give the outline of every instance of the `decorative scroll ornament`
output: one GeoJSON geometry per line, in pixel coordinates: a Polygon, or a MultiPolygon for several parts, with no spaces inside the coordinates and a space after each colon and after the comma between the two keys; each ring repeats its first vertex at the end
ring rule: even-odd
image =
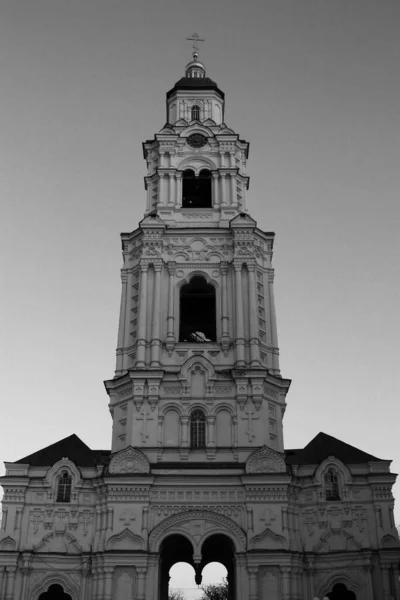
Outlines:
{"type": "Polygon", "coordinates": [[[256,450],[250,455],[246,463],[245,469],[247,474],[279,472],[283,473],[286,472],[286,465],[282,456],[273,450],[265,446],[256,450]]]}
{"type": "Polygon", "coordinates": [[[117,453],[111,460],[109,467],[109,474],[126,474],[135,473],[146,474],[150,472],[150,466],[147,459],[143,453],[130,447],[117,453]]]}

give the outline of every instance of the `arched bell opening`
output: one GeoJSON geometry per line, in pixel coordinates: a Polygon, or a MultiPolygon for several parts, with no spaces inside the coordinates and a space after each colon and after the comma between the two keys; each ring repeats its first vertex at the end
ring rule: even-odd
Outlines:
{"type": "Polygon", "coordinates": [[[62,586],[58,584],[53,584],[49,586],[47,591],[42,593],[39,597],[39,600],[72,600],[71,596],[65,592],[62,586]]]}
{"type": "Polygon", "coordinates": [[[185,536],[178,534],[172,534],[163,541],[160,547],[159,576],[159,600],[168,600],[170,575],[170,569],[177,563],[187,563],[193,567],[194,567],[193,558],[193,548],[191,543],[185,536]]]}
{"type": "Polygon", "coordinates": [[[197,177],[192,169],[188,169],[183,172],[182,187],[182,208],[208,208],[212,207],[211,180],[211,172],[206,169],[201,170],[197,177]]]}
{"type": "Polygon", "coordinates": [[[232,540],[227,536],[223,534],[214,534],[207,538],[204,542],[201,549],[202,560],[200,566],[201,573],[207,565],[211,563],[219,563],[224,566],[227,572],[226,578],[228,583],[227,600],[241,600],[236,597],[236,581],[235,558],[235,549],[232,540]]]}
{"type": "Polygon", "coordinates": [[[332,591],[325,596],[331,600],[357,600],[355,593],[349,590],[345,584],[341,583],[338,583],[333,586],[332,591]]]}
{"type": "Polygon", "coordinates": [[[200,343],[216,341],[216,304],[215,289],[213,285],[207,283],[204,277],[196,276],[191,279],[190,283],[183,286],[180,291],[180,320],[179,341],[200,343]]]}

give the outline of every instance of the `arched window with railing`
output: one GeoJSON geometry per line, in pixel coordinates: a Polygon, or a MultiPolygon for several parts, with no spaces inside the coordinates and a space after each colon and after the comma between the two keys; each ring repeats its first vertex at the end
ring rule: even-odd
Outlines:
{"type": "Polygon", "coordinates": [[[197,448],[205,448],[206,444],[206,435],[205,431],[206,427],[206,419],[203,411],[199,410],[194,410],[190,416],[190,447],[194,449],[197,448]]]}
{"type": "Polygon", "coordinates": [[[57,488],[56,502],[70,502],[71,498],[72,478],[67,471],[63,471],[58,479],[57,488]]]}
{"type": "Polygon", "coordinates": [[[183,172],[182,197],[182,208],[208,208],[212,207],[211,178],[211,172],[206,169],[201,170],[197,177],[192,169],[188,169],[183,172]]]}
{"type": "Polygon", "coordinates": [[[216,300],[215,289],[213,285],[207,283],[204,277],[200,276],[194,276],[188,284],[182,286],[180,292],[180,317],[179,342],[199,343],[216,342],[216,300]]]}
{"type": "Polygon", "coordinates": [[[336,501],[340,500],[339,478],[337,473],[334,468],[329,468],[324,477],[325,489],[325,497],[327,501],[336,501]]]}
{"type": "Polygon", "coordinates": [[[193,105],[191,109],[191,119],[192,121],[195,120],[199,121],[200,119],[200,107],[197,105],[193,105]]]}

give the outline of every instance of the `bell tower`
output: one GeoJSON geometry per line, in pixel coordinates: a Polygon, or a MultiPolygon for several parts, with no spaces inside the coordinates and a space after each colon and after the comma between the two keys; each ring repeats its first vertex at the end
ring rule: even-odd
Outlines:
{"type": "Polygon", "coordinates": [[[167,122],[154,137],[142,144],[147,170],[145,181],[147,204],[143,219],[135,231],[121,234],[123,259],[121,304],[115,378],[106,382],[113,420],[112,453],[130,446],[141,449],[151,462],[199,461],[243,462],[255,448],[266,446],[283,453],[282,420],[290,381],[281,378],[273,290],[274,274],[272,260],[274,233],[261,231],[245,207],[249,180],[245,170],[250,145],[225,123],[225,95],[209,77],[196,49],[182,77],[166,95],[167,122]]]}

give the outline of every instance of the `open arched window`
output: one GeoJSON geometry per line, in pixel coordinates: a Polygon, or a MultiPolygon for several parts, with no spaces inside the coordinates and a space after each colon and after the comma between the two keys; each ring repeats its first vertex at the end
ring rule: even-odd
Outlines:
{"type": "Polygon", "coordinates": [[[195,120],[199,121],[200,119],[200,107],[197,105],[193,105],[191,109],[191,119],[192,121],[195,120]]]}
{"type": "Polygon", "coordinates": [[[216,341],[216,308],[215,289],[212,285],[207,283],[204,277],[196,276],[191,279],[190,283],[182,286],[180,293],[180,321],[179,342],[193,342],[197,343],[212,342],[216,341]]]}
{"type": "Polygon", "coordinates": [[[327,472],[324,477],[325,489],[325,497],[327,501],[336,501],[340,500],[339,485],[339,481],[337,472],[331,467],[327,472]]]}
{"type": "Polygon", "coordinates": [[[206,420],[204,413],[200,410],[196,410],[191,413],[190,420],[190,448],[205,448],[206,442],[205,428],[206,420]]]}
{"type": "Polygon", "coordinates": [[[197,177],[192,170],[188,169],[183,172],[182,199],[182,208],[209,208],[212,206],[211,183],[211,175],[210,171],[203,169],[197,177]]]}
{"type": "Polygon", "coordinates": [[[61,475],[58,480],[57,491],[56,502],[70,502],[71,496],[72,478],[67,471],[63,471],[61,475]]]}

